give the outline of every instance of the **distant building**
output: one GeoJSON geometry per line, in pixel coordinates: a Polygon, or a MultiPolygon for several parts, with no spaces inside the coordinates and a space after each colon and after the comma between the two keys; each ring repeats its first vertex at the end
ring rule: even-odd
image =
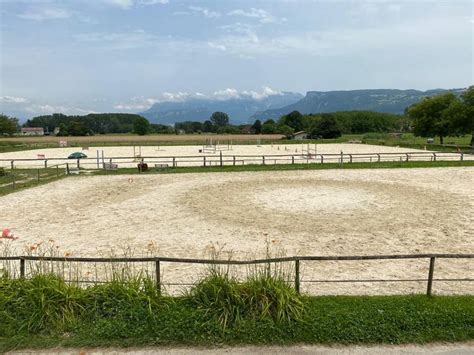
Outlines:
{"type": "Polygon", "coordinates": [[[291,138],[295,140],[302,140],[307,139],[308,135],[305,131],[300,131],[292,134],[291,138]]]}
{"type": "Polygon", "coordinates": [[[24,127],[26,128],[21,128],[21,134],[25,136],[43,136],[44,134],[44,129],[41,127],[24,127]]]}

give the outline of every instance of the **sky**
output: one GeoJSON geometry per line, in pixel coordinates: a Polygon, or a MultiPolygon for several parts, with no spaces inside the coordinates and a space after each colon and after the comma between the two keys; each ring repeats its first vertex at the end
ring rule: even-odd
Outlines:
{"type": "Polygon", "coordinates": [[[215,97],[221,99],[247,94],[258,98],[285,91],[297,92],[385,88],[406,89],[463,88],[473,84],[473,0],[408,1],[374,0],[264,0],[216,0],[212,1],[154,0],[0,0],[0,111],[22,118],[57,112],[69,114],[86,114],[90,112],[141,112],[157,102],[182,100],[191,97],[215,97]]]}

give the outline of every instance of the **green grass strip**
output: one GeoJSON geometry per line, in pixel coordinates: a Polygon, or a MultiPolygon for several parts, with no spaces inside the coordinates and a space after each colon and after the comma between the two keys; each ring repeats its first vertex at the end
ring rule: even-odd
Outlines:
{"type": "MultiPolygon", "coordinates": [[[[256,319],[244,319],[223,329],[217,320],[210,318],[198,308],[193,306],[186,298],[164,299],[129,298],[119,293],[110,293],[107,299],[90,299],[91,304],[102,309],[96,315],[79,317],[72,320],[64,327],[32,333],[27,333],[19,322],[18,328],[6,329],[12,334],[0,336],[0,351],[27,348],[120,346],[155,346],[176,345],[213,346],[249,344],[258,345],[322,344],[392,344],[469,341],[474,339],[474,296],[414,296],[341,297],[336,296],[320,297],[302,297],[305,312],[301,320],[281,323],[270,318],[256,319]]],[[[32,309],[27,309],[16,317],[21,317],[32,309]]]]}

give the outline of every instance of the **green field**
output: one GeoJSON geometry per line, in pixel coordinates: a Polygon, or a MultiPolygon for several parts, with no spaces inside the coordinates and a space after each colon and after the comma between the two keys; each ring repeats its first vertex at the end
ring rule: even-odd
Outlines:
{"type": "Polygon", "coordinates": [[[64,165],[51,168],[33,169],[20,169],[8,170],[0,168],[0,196],[38,185],[48,183],[66,176],[64,165]]]}

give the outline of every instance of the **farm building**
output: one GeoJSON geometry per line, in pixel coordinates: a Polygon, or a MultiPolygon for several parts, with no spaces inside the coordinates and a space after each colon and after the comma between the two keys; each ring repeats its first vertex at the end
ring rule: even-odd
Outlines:
{"type": "Polygon", "coordinates": [[[24,128],[21,128],[21,134],[25,136],[43,136],[44,134],[44,129],[41,127],[28,127],[24,128]]]}
{"type": "Polygon", "coordinates": [[[296,140],[300,140],[307,139],[308,135],[305,131],[298,131],[300,132],[295,132],[292,136],[291,135],[292,139],[296,140]]]}

